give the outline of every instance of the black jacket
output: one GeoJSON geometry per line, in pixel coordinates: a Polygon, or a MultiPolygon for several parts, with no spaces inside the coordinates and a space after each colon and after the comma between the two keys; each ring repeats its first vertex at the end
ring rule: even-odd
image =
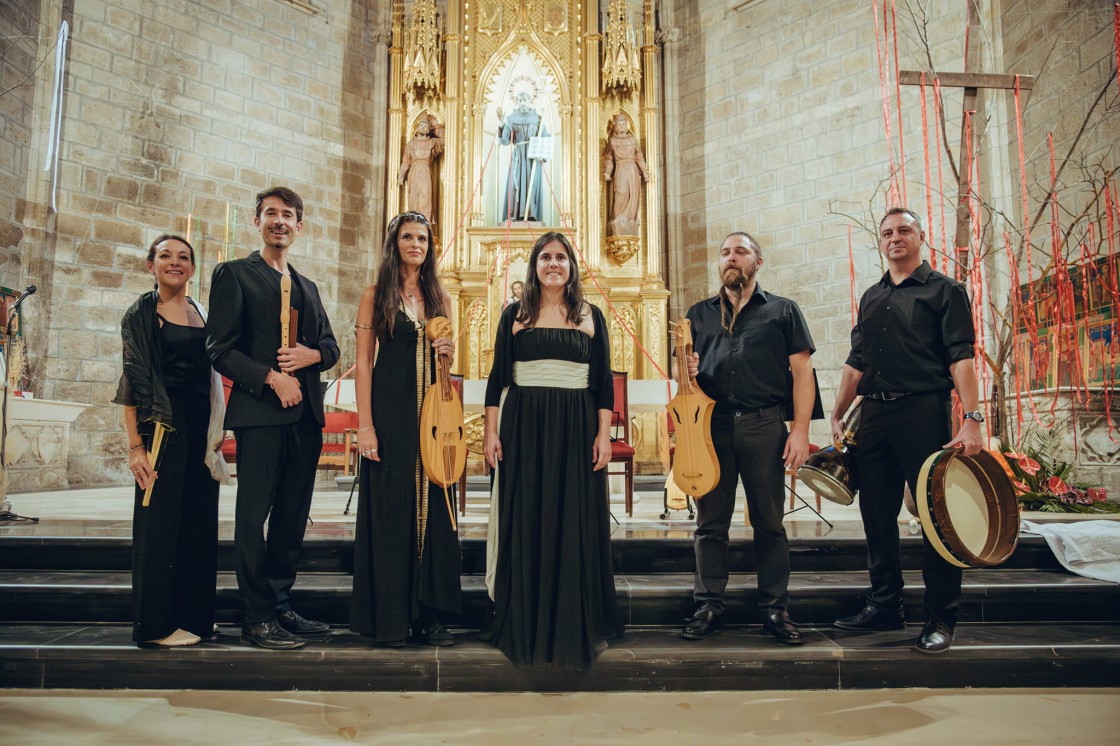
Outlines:
{"type": "Polygon", "coordinates": [[[286,425],[297,421],[303,406],[310,406],[317,421],[324,425],[322,387],[319,373],[337,364],[340,353],[315,284],[302,276],[289,264],[292,279],[303,293],[304,307],[299,317],[298,342],[321,353],[321,364],[297,370],[304,401],[302,405],[285,409],[265,380],[270,370],[278,370],[277,351],[281,345],[280,322],[280,282],[277,274],[256,251],[246,258],[221,263],[215,267],[211,284],[206,347],[215,370],[233,381],[225,419],[225,428],[286,425]]]}

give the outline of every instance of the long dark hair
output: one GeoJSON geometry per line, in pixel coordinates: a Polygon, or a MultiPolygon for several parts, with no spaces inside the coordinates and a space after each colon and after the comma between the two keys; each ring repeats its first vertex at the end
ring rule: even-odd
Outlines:
{"type": "Polygon", "coordinates": [[[539,255],[547,244],[556,241],[562,245],[569,259],[570,274],[563,292],[563,299],[567,310],[566,320],[576,327],[582,322],[585,302],[581,284],[578,260],[567,236],[560,232],[553,231],[545,234],[536,240],[530,255],[528,270],[516,319],[520,323],[529,327],[533,326],[539,317],[541,292],[536,266],[539,255]]]}
{"type": "Polygon", "coordinates": [[[377,339],[383,332],[391,336],[397,311],[401,304],[400,295],[402,285],[400,275],[401,264],[399,254],[398,240],[401,227],[406,223],[412,222],[421,224],[427,229],[429,240],[428,251],[419,271],[419,284],[427,317],[446,316],[443,300],[443,289],[437,276],[436,249],[430,223],[423,214],[416,212],[404,212],[394,217],[388,227],[381,261],[377,274],[373,304],[374,310],[373,333],[377,339]]]}

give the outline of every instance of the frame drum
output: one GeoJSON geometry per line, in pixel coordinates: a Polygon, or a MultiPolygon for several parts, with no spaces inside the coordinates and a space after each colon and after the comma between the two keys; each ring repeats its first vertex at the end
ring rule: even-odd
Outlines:
{"type": "Polygon", "coordinates": [[[998,456],[984,450],[971,457],[961,456],[956,449],[935,452],[924,463],[918,478],[917,508],[924,533],[933,548],[949,563],[959,567],[989,567],[1001,564],[1011,556],[1017,544],[1020,520],[1018,503],[1006,463],[998,456]]]}
{"type": "Polygon", "coordinates": [[[858,487],[855,483],[854,475],[850,467],[851,458],[847,452],[838,450],[834,445],[819,450],[810,455],[806,462],[797,471],[797,477],[817,494],[833,502],[843,505],[852,505],[858,487]]]}

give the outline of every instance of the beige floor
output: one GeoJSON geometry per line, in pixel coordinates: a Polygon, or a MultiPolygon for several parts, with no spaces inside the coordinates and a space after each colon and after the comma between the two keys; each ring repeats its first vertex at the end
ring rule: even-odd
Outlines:
{"type": "Polygon", "coordinates": [[[354,743],[379,744],[656,744],[718,746],[725,744],[936,744],[940,746],[1020,744],[1115,744],[1120,723],[1120,689],[1086,690],[908,690],[732,693],[500,694],[286,693],[226,692],[105,692],[0,690],[0,743],[24,746],[43,744],[179,744],[296,745],[354,743]]]}

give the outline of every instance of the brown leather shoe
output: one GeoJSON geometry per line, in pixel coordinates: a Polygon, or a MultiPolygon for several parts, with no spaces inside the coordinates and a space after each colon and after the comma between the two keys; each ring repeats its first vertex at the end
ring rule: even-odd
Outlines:
{"type": "Polygon", "coordinates": [[[763,625],[764,630],[770,634],[781,643],[794,645],[803,643],[804,641],[796,625],[790,618],[786,609],[770,613],[763,625]]]}

